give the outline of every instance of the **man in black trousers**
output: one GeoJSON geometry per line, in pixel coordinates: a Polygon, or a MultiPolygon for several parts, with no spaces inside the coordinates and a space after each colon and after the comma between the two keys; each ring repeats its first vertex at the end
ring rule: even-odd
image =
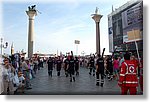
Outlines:
{"type": "Polygon", "coordinates": [[[53,60],[50,56],[47,62],[48,66],[48,72],[49,76],[53,77],[52,76],[53,64],[53,60]]]}
{"type": "Polygon", "coordinates": [[[68,67],[68,71],[70,75],[70,82],[72,82],[72,78],[75,83],[75,74],[74,76],[75,72],[75,62],[73,58],[73,56],[70,56],[69,64],[68,67]]]}
{"type": "Polygon", "coordinates": [[[99,75],[101,75],[101,87],[103,87],[104,81],[104,61],[102,57],[98,54],[98,56],[97,54],[98,58],[96,62],[96,85],[99,86],[100,80],[99,75]]]}
{"type": "Polygon", "coordinates": [[[60,58],[60,56],[58,56],[58,59],[56,63],[57,65],[57,76],[60,76],[61,66],[62,68],[62,62],[60,58]]]}
{"type": "Polygon", "coordinates": [[[89,74],[91,75],[93,71],[93,76],[95,76],[95,68],[94,63],[95,65],[94,61],[95,62],[93,57],[90,57],[89,66],[90,71],[89,74]]]}
{"type": "Polygon", "coordinates": [[[108,78],[108,80],[112,80],[113,78],[113,70],[112,57],[110,56],[109,55],[106,61],[107,61],[107,69],[109,73],[108,78]]]}
{"type": "Polygon", "coordinates": [[[76,76],[80,75],[79,74],[79,62],[78,57],[75,57],[75,68],[76,76]]]}

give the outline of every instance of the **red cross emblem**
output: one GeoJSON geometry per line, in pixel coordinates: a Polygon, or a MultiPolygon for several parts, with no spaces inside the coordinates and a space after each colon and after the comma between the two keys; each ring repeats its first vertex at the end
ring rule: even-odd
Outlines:
{"type": "Polygon", "coordinates": [[[130,66],[129,68],[129,72],[132,73],[134,73],[134,69],[135,71],[134,66],[130,66]]]}

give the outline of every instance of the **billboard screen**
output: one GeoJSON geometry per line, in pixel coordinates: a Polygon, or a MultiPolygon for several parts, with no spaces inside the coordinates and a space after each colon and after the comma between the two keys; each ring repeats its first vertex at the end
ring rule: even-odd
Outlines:
{"type": "Polygon", "coordinates": [[[141,2],[139,3],[123,12],[122,13],[122,20],[123,36],[123,42],[132,42],[136,40],[142,40],[143,36],[142,38],[143,30],[143,2],[141,2]]]}

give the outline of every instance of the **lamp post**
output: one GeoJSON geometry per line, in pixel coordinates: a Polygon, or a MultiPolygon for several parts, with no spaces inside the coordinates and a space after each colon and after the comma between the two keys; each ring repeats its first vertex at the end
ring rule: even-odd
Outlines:
{"type": "Polygon", "coordinates": [[[5,46],[3,43],[3,38],[1,38],[1,46],[0,44],[1,52],[1,57],[3,54],[3,47],[5,50],[8,46],[8,42],[5,42],[5,46]]]}
{"type": "Polygon", "coordinates": [[[84,58],[84,56],[85,52],[83,50],[81,53],[84,58]]]}
{"type": "Polygon", "coordinates": [[[76,54],[78,57],[78,46],[80,43],[80,41],[79,40],[75,40],[76,48],[76,54]]]}

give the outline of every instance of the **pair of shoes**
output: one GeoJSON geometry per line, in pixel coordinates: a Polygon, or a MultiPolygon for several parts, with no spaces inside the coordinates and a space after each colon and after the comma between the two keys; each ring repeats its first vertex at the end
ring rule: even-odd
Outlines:
{"type": "Polygon", "coordinates": [[[58,73],[57,76],[60,76],[60,73],[58,73]]]}
{"type": "Polygon", "coordinates": [[[68,77],[68,74],[66,74],[66,77],[68,77]]]}
{"type": "Polygon", "coordinates": [[[77,71],[76,76],[79,76],[79,72],[78,73],[77,71]]]}
{"type": "Polygon", "coordinates": [[[108,80],[110,81],[114,78],[110,78],[108,80]]]}
{"type": "Polygon", "coordinates": [[[91,75],[90,71],[89,74],[91,75]]]}
{"type": "Polygon", "coordinates": [[[101,83],[101,87],[103,87],[103,83],[101,83]]]}
{"type": "Polygon", "coordinates": [[[96,86],[99,86],[99,83],[97,81],[96,86]]]}
{"type": "Polygon", "coordinates": [[[73,81],[75,82],[75,77],[73,77],[73,81]]]}
{"type": "Polygon", "coordinates": [[[95,76],[95,74],[92,75],[95,76]]]}
{"type": "Polygon", "coordinates": [[[72,79],[70,79],[70,82],[72,82],[72,79]]]}
{"type": "Polygon", "coordinates": [[[28,90],[29,89],[33,89],[30,87],[25,88],[28,90]]]}

